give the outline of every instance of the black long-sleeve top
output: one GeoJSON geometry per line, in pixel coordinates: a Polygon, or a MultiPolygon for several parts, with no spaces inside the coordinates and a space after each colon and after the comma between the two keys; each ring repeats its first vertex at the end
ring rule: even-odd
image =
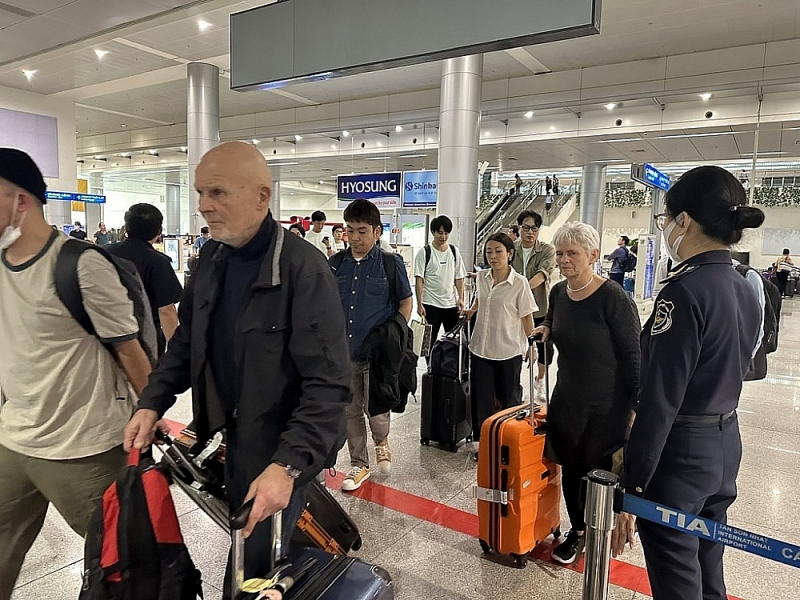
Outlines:
{"type": "Polygon", "coordinates": [[[558,375],[548,413],[547,453],[550,458],[561,464],[593,466],[603,457],[614,452],[624,445],[629,414],[637,403],[640,360],[639,338],[641,327],[636,306],[618,283],[607,281],[590,296],[580,301],[573,300],[567,296],[566,282],[562,281],[551,288],[549,312],[543,324],[550,328],[550,337],[558,350],[558,375]]]}

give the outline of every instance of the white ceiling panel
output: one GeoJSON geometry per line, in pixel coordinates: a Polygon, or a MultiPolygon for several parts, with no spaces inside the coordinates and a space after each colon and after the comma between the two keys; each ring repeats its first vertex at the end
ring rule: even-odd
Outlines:
{"type": "Polygon", "coordinates": [[[4,0],[4,3],[35,14],[40,15],[46,12],[54,10],[70,4],[75,0],[4,0]]]}

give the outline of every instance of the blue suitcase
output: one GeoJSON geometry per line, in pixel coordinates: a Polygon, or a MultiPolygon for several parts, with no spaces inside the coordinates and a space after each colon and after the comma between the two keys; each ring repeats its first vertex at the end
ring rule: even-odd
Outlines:
{"type": "Polygon", "coordinates": [[[281,523],[280,512],[273,517],[273,536],[272,569],[266,576],[270,584],[257,590],[250,587],[250,582],[244,582],[244,541],[242,529],[246,523],[252,504],[251,499],[231,516],[232,543],[231,596],[234,600],[257,600],[266,588],[280,592],[282,600],[394,600],[394,590],[391,577],[384,569],[347,556],[337,556],[315,548],[304,548],[293,551],[283,557],[280,545],[281,533],[281,523]]]}

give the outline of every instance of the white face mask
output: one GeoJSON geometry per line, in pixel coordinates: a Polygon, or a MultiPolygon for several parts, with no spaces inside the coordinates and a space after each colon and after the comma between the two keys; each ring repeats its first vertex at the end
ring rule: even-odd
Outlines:
{"type": "Polygon", "coordinates": [[[677,237],[673,245],[669,245],[669,237],[672,232],[679,224],[683,222],[683,213],[681,213],[670,222],[665,228],[663,232],[663,243],[666,250],[673,263],[673,268],[683,261],[678,254],[678,250],[685,234],[682,234],[677,237]]]}
{"type": "Polygon", "coordinates": [[[5,250],[15,243],[22,236],[21,226],[27,213],[23,213],[16,226],[12,225],[18,206],[18,199],[15,199],[12,211],[11,220],[9,224],[0,236],[0,251],[5,250]]]}

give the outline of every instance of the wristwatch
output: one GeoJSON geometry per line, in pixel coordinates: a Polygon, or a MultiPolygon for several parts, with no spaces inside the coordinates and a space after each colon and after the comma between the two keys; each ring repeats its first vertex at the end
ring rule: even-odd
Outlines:
{"type": "Polygon", "coordinates": [[[296,479],[300,477],[303,472],[299,469],[290,465],[276,461],[273,463],[283,468],[288,476],[292,479],[296,479]]]}

